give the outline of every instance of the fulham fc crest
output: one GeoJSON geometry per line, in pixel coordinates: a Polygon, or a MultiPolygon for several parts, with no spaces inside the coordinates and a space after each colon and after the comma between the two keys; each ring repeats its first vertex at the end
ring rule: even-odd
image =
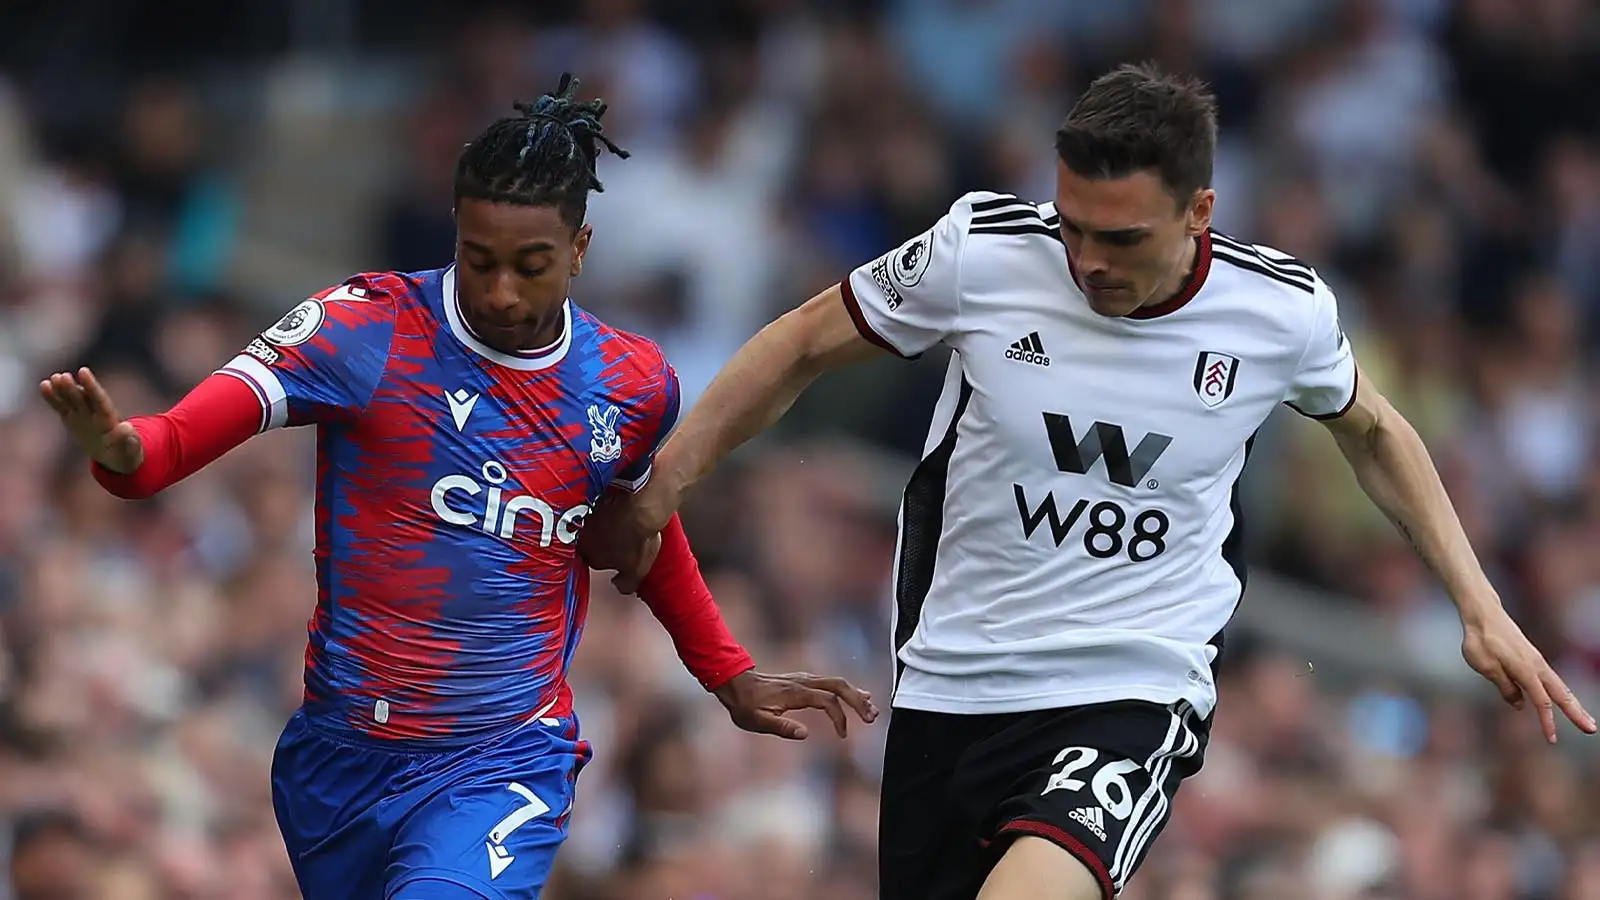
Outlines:
{"type": "Polygon", "coordinates": [[[1198,357],[1193,380],[1194,389],[1202,402],[1208,407],[1216,407],[1233,394],[1240,361],[1237,357],[1215,351],[1202,351],[1198,357]]]}

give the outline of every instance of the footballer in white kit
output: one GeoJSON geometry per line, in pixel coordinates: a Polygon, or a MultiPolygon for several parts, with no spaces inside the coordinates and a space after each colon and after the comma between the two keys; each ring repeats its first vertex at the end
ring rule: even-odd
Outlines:
{"type": "Polygon", "coordinates": [[[612,537],[617,545],[637,546],[669,517],[686,490],[730,450],[773,422],[820,371],[884,353],[911,358],[941,344],[951,351],[943,392],[901,508],[893,633],[896,673],[880,807],[880,896],[885,900],[1109,900],[1123,889],[1164,827],[1180,782],[1200,769],[1216,697],[1214,667],[1245,583],[1237,486],[1257,430],[1280,403],[1326,422],[1364,487],[1439,576],[1462,613],[1465,658],[1512,702],[1532,701],[1553,741],[1555,706],[1587,732],[1595,723],[1510,618],[1482,572],[1420,438],[1359,373],[1331,291],[1309,264],[1210,229],[1216,105],[1203,84],[1128,65],[1094,81],[1057,132],[1057,198],[1042,205],[996,192],[964,195],[936,224],[764,329],[726,366],[658,455],[653,482],[630,500],[632,532],[612,537]]]}
{"type": "Polygon", "coordinates": [[[1194,262],[1177,295],[1124,317],[1107,317],[1061,296],[1075,284],[1055,208],[997,194],[968,194],[929,231],[848,276],[840,293],[864,338],[906,358],[943,343],[953,350],[921,461],[906,489],[896,582],[897,707],[947,713],[1014,713],[1123,700],[1178,703],[1204,719],[1216,701],[1211,669],[1244,583],[1235,490],[1256,431],[1280,402],[1313,416],[1339,417],[1354,400],[1358,376],[1330,291],[1309,267],[1287,256],[1206,231],[1195,237],[1194,262]]]}

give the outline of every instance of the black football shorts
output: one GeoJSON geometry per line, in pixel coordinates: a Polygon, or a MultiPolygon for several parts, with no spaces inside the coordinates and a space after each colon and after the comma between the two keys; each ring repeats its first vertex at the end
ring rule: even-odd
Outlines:
{"type": "Polygon", "coordinates": [[[1178,784],[1200,769],[1210,726],[1185,703],[1168,706],[1138,701],[1117,702],[1026,713],[971,715],[893,709],[888,730],[880,814],[880,900],[973,900],[1011,838],[1033,834],[1056,844],[1084,863],[1099,881],[1106,900],[1114,898],[1137,868],[1168,820],[1178,784]]]}

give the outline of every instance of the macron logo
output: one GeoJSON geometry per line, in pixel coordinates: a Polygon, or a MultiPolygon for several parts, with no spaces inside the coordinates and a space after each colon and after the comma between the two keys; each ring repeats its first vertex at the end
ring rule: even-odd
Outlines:
{"type": "Polygon", "coordinates": [[[480,396],[479,394],[470,394],[464,389],[458,389],[453,393],[446,393],[446,398],[448,402],[453,420],[458,432],[462,431],[474,407],[480,396]]]}

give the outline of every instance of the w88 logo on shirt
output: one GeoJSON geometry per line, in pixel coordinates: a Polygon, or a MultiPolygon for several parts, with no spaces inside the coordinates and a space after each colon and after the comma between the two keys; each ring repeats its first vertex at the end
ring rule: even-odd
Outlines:
{"type": "Polygon", "coordinates": [[[1056,547],[1061,547],[1078,534],[1085,553],[1099,560],[1124,555],[1132,562],[1146,562],[1166,552],[1166,536],[1172,522],[1164,511],[1152,508],[1132,512],[1123,504],[1113,500],[1090,501],[1084,498],[1077,498],[1064,514],[1054,491],[1047,491],[1035,506],[1022,485],[1013,483],[1014,495],[1025,538],[1031,539],[1046,520],[1056,547]]]}
{"type": "MultiPolygon", "coordinates": [[[[1101,560],[1124,555],[1132,562],[1146,562],[1166,552],[1166,536],[1172,524],[1166,512],[1158,508],[1135,508],[1111,498],[1094,501],[1080,497],[1059,504],[1054,490],[1032,498],[1024,485],[1013,484],[1015,500],[1025,539],[1030,539],[1047,520],[1055,546],[1062,547],[1077,533],[1086,554],[1101,560]]],[[[1156,485],[1147,476],[1174,439],[1156,432],[1146,433],[1130,453],[1124,427],[1096,420],[1079,438],[1068,415],[1045,412],[1043,418],[1057,468],[1066,474],[1085,475],[1103,459],[1106,476],[1112,483],[1127,488],[1156,485]]]]}

